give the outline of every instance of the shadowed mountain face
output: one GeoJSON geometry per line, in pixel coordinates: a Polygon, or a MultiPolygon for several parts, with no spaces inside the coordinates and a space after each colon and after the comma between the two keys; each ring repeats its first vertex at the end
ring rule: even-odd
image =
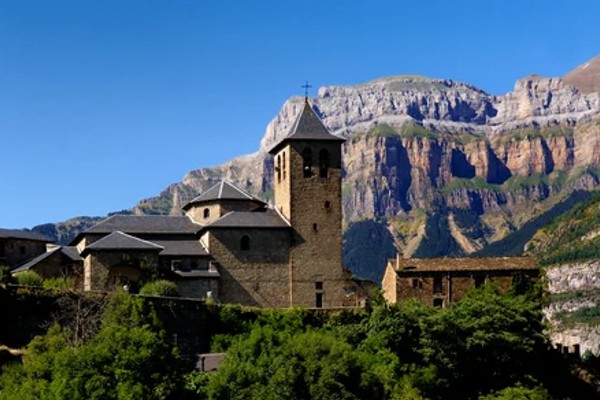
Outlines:
{"type": "MultiPolygon", "coordinates": [[[[380,79],[355,86],[327,86],[319,89],[317,97],[311,100],[313,107],[331,133],[348,138],[343,150],[344,165],[343,200],[345,227],[360,221],[376,221],[377,235],[387,253],[391,245],[409,255],[430,256],[468,254],[478,251],[520,229],[531,219],[548,211],[576,190],[590,190],[598,187],[600,180],[600,91],[583,92],[559,78],[526,77],[516,82],[514,91],[502,96],[492,96],[470,85],[449,80],[410,76],[401,76],[380,79]],[[380,227],[387,229],[389,235],[382,233],[380,227]]],[[[266,151],[288,132],[303,104],[302,98],[292,98],[285,103],[277,116],[268,124],[258,152],[232,160],[220,166],[195,170],[187,174],[182,182],[171,185],[155,198],[143,200],[131,211],[136,214],[164,214],[179,215],[182,205],[222,178],[226,178],[252,193],[267,199],[272,198],[273,161],[266,151]]],[[[375,276],[382,267],[382,261],[359,256],[347,246],[347,264],[364,276],[375,276]]],[[[346,232],[347,243],[358,243],[363,235],[372,236],[376,228],[355,225],[346,232]]],[[[590,74],[598,62],[596,57],[585,69],[585,82],[595,82],[600,72],[590,74]]],[[[577,76],[580,67],[566,76],[577,76]]]]}

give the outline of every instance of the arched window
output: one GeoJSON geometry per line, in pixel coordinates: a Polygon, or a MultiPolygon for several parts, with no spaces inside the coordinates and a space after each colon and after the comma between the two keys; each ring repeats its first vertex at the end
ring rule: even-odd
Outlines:
{"type": "Polygon", "coordinates": [[[277,177],[277,181],[278,183],[281,182],[281,157],[279,154],[277,157],[276,171],[277,177]]]}
{"type": "Polygon", "coordinates": [[[286,156],[285,151],[282,155],[283,160],[282,164],[283,172],[283,178],[285,181],[286,177],[286,156]]]}
{"type": "Polygon", "coordinates": [[[329,161],[329,154],[327,150],[326,149],[322,149],[319,153],[319,165],[320,177],[325,179],[328,175],[329,161]]]}
{"type": "Polygon", "coordinates": [[[244,235],[241,237],[240,244],[240,249],[244,251],[246,251],[250,249],[250,239],[248,235],[244,235]]]}
{"type": "Polygon", "coordinates": [[[205,208],[203,211],[203,215],[205,219],[206,219],[210,217],[210,210],[209,208],[205,208]]]}
{"type": "Polygon", "coordinates": [[[304,177],[311,177],[312,175],[312,150],[309,148],[305,148],[302,153],[303,161],[303,173],[304,177]]]}

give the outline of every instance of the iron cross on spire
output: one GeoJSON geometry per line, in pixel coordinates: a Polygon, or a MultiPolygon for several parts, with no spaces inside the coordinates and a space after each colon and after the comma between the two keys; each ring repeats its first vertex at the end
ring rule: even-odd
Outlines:
{"type": "Polygon", "coordinates": [[[307,103],[308,99],[308,89],[313,87],[311,86],[307,80],[306,83],[304,85],[300,86],[305,89],[305,100],[307,103]]]}

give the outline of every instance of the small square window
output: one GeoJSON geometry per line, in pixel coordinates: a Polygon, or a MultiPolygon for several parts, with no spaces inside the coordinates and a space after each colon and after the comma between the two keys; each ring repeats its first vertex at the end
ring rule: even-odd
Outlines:
{"type": "Polygon", "coordinates": [[[323,282],[315,282],[315,289],[318,290],[323,290],[323,282]]]}
{"type": "Polygon", "coordinates": [[[176,271],[181,269],[181,260],[172,260],[171,263],[171,269],[172,271],[176,271]]]}
{"type": "Polygon", "coordinates": [[[24,255],[25,253],[26,255],[26,247],[24,246],[20,246],[20,254],[24,255]]]}
{"type": "Polygon", "coordinates": [[[443,307],[443,299],[437,298],[436,297],[433,301],[433,306],[436,307],[443,307]]]}

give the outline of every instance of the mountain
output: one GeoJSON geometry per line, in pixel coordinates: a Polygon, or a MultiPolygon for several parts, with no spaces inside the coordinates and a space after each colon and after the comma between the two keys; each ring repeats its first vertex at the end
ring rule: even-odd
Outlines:
{"type": "MultiPolygon", "coordinates": [[[[386,253],[395,247],[408,255],[422,256],[461,255],[483,251],[492,244],[508,237],[509,243],[494,250],[496,256],[510,247],[518,253],[541,225],[530,228],[515,241],[511,237],[533,219],[558,215],[580,200],[570,197],[576,191],[588,191],[598,187],[600,180],[600,91],[594,91],[596,80],[600,75],[597,58],[565,75],[565,79],[529,76],[517,81],[513,91],[501,96],[495,96],[466,83],[416,76],[398,76],[379,79],[355,86],[322,86],[311,103],[330,131],[348,139],[344,147],[345,174],[343,188],[343,201],[346,235],[346,263],[365,277],[378,280],[384,267],[384,257],[375,260],[368,252],[352,251],[355,243],[361,243],[376,235],[386,253]]],[[[179,214],[181,205],[222,178],[226,178],[255,194],[268,199],[272,197],[273,162],[266,149],[286,135],[303,103],[301,98],[295,97],[286,101],[278,115],[269,123],[256,153],[234,159],[220,166],[195,170],[187,174],[181,182],[169,186],[156,197],[143,200],[131,211],[136,214],[179,214]]]]}
{"type": "Polygon", "coordinates": [[[567,74],[563,78],[564,82],[568,84],[576,87],[583,93],[591,93],[600,91],[600,55],[579,66],[567,74]]]}

